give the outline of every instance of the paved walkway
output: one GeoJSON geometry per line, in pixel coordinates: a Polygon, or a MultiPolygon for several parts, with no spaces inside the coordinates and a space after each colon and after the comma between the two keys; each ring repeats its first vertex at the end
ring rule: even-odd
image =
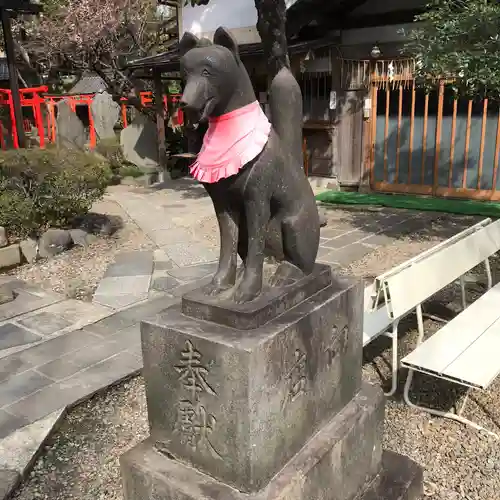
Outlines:
{"type": "MultiPolygon", "coordinates": [[[[16,296],[14,302],[0,305],[0,500],[6,498],[32,463],[43,443],[67,409],[118,382],[139,372],[142,367],[140,339],[140,322],[177,302],[183,293],[209,280],[214,268],[205,264],[176,268],[171,279],[174,284],[168,292],[155,292],[155,296],[129,307],[118,310],[95,303],[91,304],[70,300],[19,281],[10,282],[16,296]]],[[[0,277],[0,284],[9,283],[9,277],[0,277]]]]}
{"type": "MultiPolygon", "coordinates": [[[[67,409],[112,384],[138,372],[142,366],[139,325],[140,321],[159,312],[179,300],[182,294],[208,280],[215,270],[218,248],[216,239],[199,234],[200,221],[213,219],[213,207],[202,186],[183,180],[166,189],[125,189],[123,185],[111,190],[107,197],[120,205],[155,244],[156,250],[121,253],[108,269],[96,292],[92,304],[71,300],[19,281],[12,282],[16,296],[14,302],[0,305],[0,490],[9,492],[26,469],[50,432],[67,409]]],[[[430,214],[423,217],[415,212],[385,210],[374,212],[352,211],[348,217],[344,211],[332,210],[328,212],[328,226],[322,229],[318,260],[336,266],[345,267],[379,247],[390,243],[405,233],[428,225],[430,214]]],[[[9,281],[10,277],[0,277],[0,284],[9,281]]],[[[212,224],[208,231],[217,230],[212,224]]]]}

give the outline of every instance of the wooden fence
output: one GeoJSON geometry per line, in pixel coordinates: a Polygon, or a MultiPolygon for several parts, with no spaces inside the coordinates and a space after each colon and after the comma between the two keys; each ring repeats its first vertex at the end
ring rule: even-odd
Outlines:
{"type": "Polygon", "coordinates": [[[489,200],[500,200],[500,180],[498,176],[500,141],[500,116],[498,104],[487,100],[475,101],[462,98],[456,99],[451,89],[446,86],[444,81],[439,82],[434,91],[427,93],[422,89],[416,88],[413,80],[395,78],[390,82],[385,79],[373,79],[371,86],[371,111],[368,172],[372,189],[383,192],[405,193],[489,200]]]}

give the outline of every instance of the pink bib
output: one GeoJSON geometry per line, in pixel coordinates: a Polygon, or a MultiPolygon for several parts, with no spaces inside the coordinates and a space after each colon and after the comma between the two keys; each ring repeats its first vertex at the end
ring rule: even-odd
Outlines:
{"type": "Polygon", "coordinates": [[[190,167],[190,171],[193,177],[199,181],[206,183],[214,183],[224,178],[237,174],[242,167],[260,154],[267,142],[271,131],[271,124],[262,110],[259,101],[250,104],[219,117],[209,118],[209,126],[204,138],[203,145],[197,159],[190,167]]]}

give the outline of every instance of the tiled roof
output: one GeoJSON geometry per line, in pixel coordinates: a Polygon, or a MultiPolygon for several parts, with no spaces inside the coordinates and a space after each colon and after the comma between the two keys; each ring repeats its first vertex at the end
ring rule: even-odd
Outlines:
{"type": "Polygon", "coordinates": [[[107,89],[107,86],[103,79],[100,76],[92,74],[88,74],[82,76],[78,82],[72,87],[68,93],[69,95],[84,94],[93,94],[97,93],[102,92],[107,89]]]}
{"type": "MultiPolygon", "coordinates": [[[[162,68],[165,71],[174,71],[178,69],[179,63],[179,59],[178,44],[175,44],[166,52],[152,56],[128,61],[125,67],[131,70],[140,69],[162,68]]],[[[289,45],[289,52],[293,54],[305,52],[310,49],[315,50],[332,44],[332,38],[323,38],[311,41],[297,42],[289,45]]],[[[239,45],[239,53],[242,58],[259,55],[263,54],[262,44],[257,43],[239,45]]]]}

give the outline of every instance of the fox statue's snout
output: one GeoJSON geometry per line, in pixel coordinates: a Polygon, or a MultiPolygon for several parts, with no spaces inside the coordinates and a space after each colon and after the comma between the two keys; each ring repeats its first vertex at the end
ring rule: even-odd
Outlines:
{"type": "Polygon", "coordinates": [[[187,78],[182,98],[181,97],[180,106],[187,115],[190,122],[195,123],[202,121],[208,117],[213,110],[213,106],[216,102],[215,96],[211,95],[208,82],[202,78],[190,77],[192,78],[187,78]]]}
{"type": "MultiPolygon", "coordinates": [[[[248,79],[246,71],[240,61],[237,50],[237,45],[227,47],[215,44],[205,39],[198,40],[189,34],[184,34],[181,45],[181,70],[184,83],[184,89],[180,104],[191,122],[202,122],[211,116],[217,116],[225,113],[233,100],[235,92],[241,92],[241,79],[243,74],[248,79]]],[[[253,90],[249,81],[250,92],[249,97],[253,98],[253,90]]]]}

